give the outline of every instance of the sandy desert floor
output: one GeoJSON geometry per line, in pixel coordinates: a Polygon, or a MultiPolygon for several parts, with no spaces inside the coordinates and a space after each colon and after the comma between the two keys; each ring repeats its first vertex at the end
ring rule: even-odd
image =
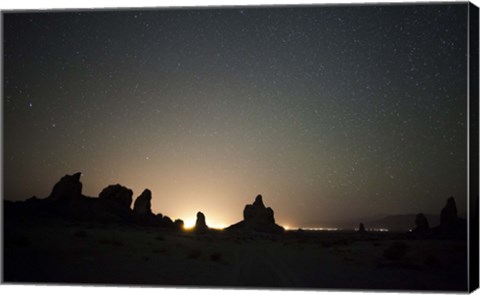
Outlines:
{"type": "Polygon", "coordinates": [[[467,256],[466,241],[412,239],[408,234],[339,232],[307,232],[289,231],[281,235],[227,233],[223,230],[201,235],[190,232],[175,232],[155,228],[83,223],[69,223],[38,219],[4,224],[4,282],[25,282],[85,284],[204,286],[215,286],[255,288],[345,289],[420,290],[465,290],[467,286],[467,256]]]}

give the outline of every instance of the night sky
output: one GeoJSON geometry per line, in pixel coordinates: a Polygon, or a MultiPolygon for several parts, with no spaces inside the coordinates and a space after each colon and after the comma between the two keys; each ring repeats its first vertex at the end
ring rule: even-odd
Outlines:
{"type": "Polygon", "coordinates": [[[23,200],[32,196],[46,197],[62,175],[82,172],[83,194],[96,197],[106,185],[119,183],[132,189],[136,198],[146,187],[153,191],[153,212],[185,220],[187,225],[193,222],[197,211],[204,211],[209,225],[228,225],[241,220],[244,206],[262,193],[266,205],[274,209],[277,222],[288,226],[321,225],[324,221],[385,214],[418,213],[439,213],[449,195],[455,196],[460,213],[466,212],[467,188],[467,3],[450,5],[422,5],[251,7],[167,10],[72,11],[4,14],[3,173],[4,199],[23,200]]]}

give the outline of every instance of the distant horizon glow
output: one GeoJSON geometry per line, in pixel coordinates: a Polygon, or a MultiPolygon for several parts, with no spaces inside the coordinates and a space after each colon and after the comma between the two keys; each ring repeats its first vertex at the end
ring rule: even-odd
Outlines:
{"type": "MultiPolygon", "coordinates": [[[[181,219],[184,221],[184,228],[188,230],[195,228],[196,220],[197,219],[188,217],[184,219],[180,218],[181,219]]],[[[215,222],[215,221],[212,222],[208,220],[206,220],[206,223],[209,228],[216,229],[223,229],[229,226],[224,223],[215,222]]]]}

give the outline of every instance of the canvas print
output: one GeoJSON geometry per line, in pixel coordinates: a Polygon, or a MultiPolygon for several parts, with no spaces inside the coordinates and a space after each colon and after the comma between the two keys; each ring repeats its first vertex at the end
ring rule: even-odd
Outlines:
{"type": "Polygon", "coordinates": [[[259,6],[15,11],[3,11],[3,120],[2,281],[8,284],[116,285],[335,290],[470,291],[478,287],[478,9],[469,2],[408,4],[259,6]]]}

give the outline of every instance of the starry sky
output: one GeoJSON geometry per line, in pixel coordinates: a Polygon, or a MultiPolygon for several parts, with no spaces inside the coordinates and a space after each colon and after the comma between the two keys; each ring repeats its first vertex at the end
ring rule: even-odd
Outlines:
{"type": "Polygon", "coordinates": [[[18,12],[4,12],[3,175],[4,199],[23,200],[33,196],[46,197],[62,175],[82,172],[83,194],[96,197],[106,185],[119,183],[132,189],[135,198],[146,188],[152,190],[152,211],[193,223],[197,211],[205,212],[207,224],[221,226],[241,221],[244,206],[262,193],[266,205],[274,209],[277,223],[290,226],[321,225],[324,221],[385,214],[418,213],[439,213],[449,195],[455,196],[460,213],[466,211],[467,189],[467,3],[431,5],[381,5],[258,7],[18,12]]]}

